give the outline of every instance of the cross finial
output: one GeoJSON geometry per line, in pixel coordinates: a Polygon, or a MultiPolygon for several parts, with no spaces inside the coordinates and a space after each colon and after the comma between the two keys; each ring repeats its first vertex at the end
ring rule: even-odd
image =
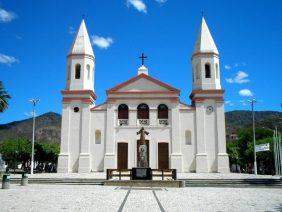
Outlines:
{"type": "Polygon", "coordinates": [[[201,13],[203,19],[204,16],[204,11],[202,9],[201,13]]]}
{"type": "Polygon", "coordinates": [[[85,14],[82,14],[82,19],[85,19],[85,14]]]}
{"type": "Polygon", "coordinates": [[[148,57],[144,55],[144,53],[142,53],[142,54],[139,58],[141,59],[142,65],[143,67],[144,63],[144,59],[146,59],[148,57]]]}

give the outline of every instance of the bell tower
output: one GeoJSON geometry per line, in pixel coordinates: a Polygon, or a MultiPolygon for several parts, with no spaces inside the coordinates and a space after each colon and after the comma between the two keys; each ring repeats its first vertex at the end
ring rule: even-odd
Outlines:
{"type": "Polygon", "coordinates": [[[200,29],[197,38],[192,57],[192,75],[193,87],[192,93],[190,96],[192,103],[196,111],[196,137],[197,143],[196,166],[196,172],[221,172],[225,173],[229,172],[229,160],[226,151],[225,115],[224,110],[224,91],[221,87],[220,77],[219,54],[218,50],[203,16],[202,17],[200,29]]]}
{"type": "Polygon", "coordinates": [[[202,90],[206,90],[221,89],[220,77],[219,60],[219,53],[205,20],[203,16],[202,18],[201,25],[196,42],[193,53],[192,57],[193,75],[193,90],[201,89],[202,90]]]}
{"type": "Polygon", "coordinates": [[[91,168],[90,141],[90,126],[91,128],[90,110],[95,104],[96,97],[94,91],[94,80],[95,58],[84,20],[83,19],[67,57],[67,73],[66,88],[62,91],[63,99],[62,125],[61,128],[61,147],[58,162],[58,172],[66,173],[71,172],[90,172],[91,168]]]}

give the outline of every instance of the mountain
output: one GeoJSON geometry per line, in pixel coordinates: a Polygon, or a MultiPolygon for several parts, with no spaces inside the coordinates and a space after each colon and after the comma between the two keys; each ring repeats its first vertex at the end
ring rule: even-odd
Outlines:
{"type": "MultiPolygon", "coordinates": [[[[240,110],[236,111],[225,112],[226,124],[226,132],[227,136],[233,134],[237,134],[238,130],[238,129],[243,128],[252,127],[252,112],[250,111],[245,111],[240,110]]],[[[262,128],[275,129],[276,126],[281,133],[282,131],[282,112],[274,111],[256,111],[255,114],[255,124],[256,128],[262,128]]]]}
{"type": "MultiPolygon", "coordinates": [[[[60,143],[61,118],[60,114],[50,112],[36,117],[36,133],[35,137],[37,141],[44,142],[51,142],[60,143]]],[[[18,121],[0,125],[0,142],[8,138],[19,137],[30,139],[32,138],[32,118],[18,121]]],[[[226,113],[226,132],[228,140],[232,140],[231,135],[236,137],[239,128],[252,127],[252,115],[251,111],[231,111],[226,113]]],[[[271,129],[275,129],[276,125],[281,133],[282,131],[282,113],[275,111],[256,111],[255,114],[256,127],[262,127],[271,129]]]]}
{"type": "MultiPolygon", "coordinates": [[[[37,117],[36,118],[36,130],[35,139],[38,141],[51,143],[55,142],[56,143],[60,143],[61,120],[61,115],[56,113],[50,112],[44,114],[37,117]]],[[[0,142],[8,138],[12,138],[19,137],[23,138],[32,139],[32,123],[33,121],[31,117],[30,119],[28,119],[22,120],[0,125],[0,142]]]]}

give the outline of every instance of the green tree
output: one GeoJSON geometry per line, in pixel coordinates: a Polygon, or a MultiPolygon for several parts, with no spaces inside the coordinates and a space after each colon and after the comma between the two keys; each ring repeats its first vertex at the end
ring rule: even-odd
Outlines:
{"type": "Polygon", "coordinates": [[[9,94],[6,91],[2,82],[1,80],[0,83],[0,113],[4,112],[4,109],[5,111],[8,107],[8,99],[10,99],[11,98],[9,94]]]}
{"type": "Polygon", "coordinates": [[[19,164],[21,163],[24,167],[27,166],[28,162],[30,161],[31,149],[31,143],[29,140],[25,139],[9,139],[0,144],[0,152],[2,155],[4,160],[8,163],[9,167],[15,167],[19,164]]]}
{"type": "MultiPolygon", "coordinates": [[[[253,166],[254,158],[253,134],[253,132],[251,128],[247,128],[245,129],[241,129],[238,134],[238,141],[234,145],[228,144],[227,148],[230,155],[230,162],[234,164],[234,159],[237,153],[238,155],[238,162],[241,166],[242,167],[247,167],[248,165],[253,166]]],[[[271,143],[272,145],[272,138],[273,134],[272,130],[261,128],[257,129],[256,130],[256,144],[267,143],[271,143]]],[[[272,158],[273,157],[273,153],[274,152],[271,151],[267,152],[263,152],[257,153],[257,159],[258,165],[262,164],[264,166],[273,167],[273,164],[270,158],[272,154],[272,158]]],[[[265,172],[266,170],[268,174],[271,174],[273,169],[271,168],[268,170],[265,167],[264,169],[265,172]]]]}

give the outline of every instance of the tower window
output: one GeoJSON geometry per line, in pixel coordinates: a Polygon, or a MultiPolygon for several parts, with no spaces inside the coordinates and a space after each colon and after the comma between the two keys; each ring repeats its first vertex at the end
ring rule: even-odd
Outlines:
{"type": "Polygon", "coordinates": [[[87,72],[87,78],[89,81],[90,77],[90,65],[88,65],[86,66],[87,72]]]}
{"type": "Polygon", "coordinates": [[[75,67],[75,79],[80,79],[81,71],[81,65],[80,64],[76,64],[75,67]]]}
{"type": "Polygon", "coordinates": [[[137,119],[149,119],[149,109],[148,105],[143,103],[143,104],[138,105],[137,110],[137,119]]]}
{"type": "Polygon", "coordinates": [[[196,78],[197,80],[200,79],[201,72],[200,71],[200,67],[198,63],[196,66],[196,78]]]}
{"type": "Polygon", "coordinates": [[[219,76],[219,71],[218,64],[216,64],[216,77],[218,80],[219,76]]]}
{"type": "Polygon", "coordinates": [[[208,64],[205,64],[205,77],[207,78],[211,78],[211,71],[210,64],[206,63],[208,64]]]}

